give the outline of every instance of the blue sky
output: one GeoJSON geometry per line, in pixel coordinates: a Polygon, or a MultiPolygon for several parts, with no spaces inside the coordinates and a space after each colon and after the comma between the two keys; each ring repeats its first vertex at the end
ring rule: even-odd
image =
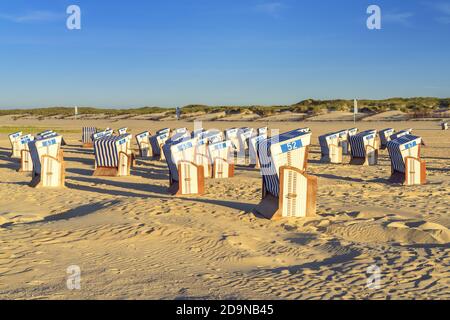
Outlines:
{"type": "Polygon", "coordinates": [[[291,104],[307,98],[365,98],[378,99],[396,96],[427,96],[450,97],[450,0],[371,1],[353,0],[338,1],[332,0],[135,0],[0,0],[0,107],[28,107],[66,105],[110,107],[173,106],[194,103],[216,105],[291,104]],[[380,5],[382,12],[382,29],[373,31],[366,28],[367,7],[372,4],[380,5]],[[66,8],[73,3],[81,7],[82,30],[66,29],[66,8]]]}

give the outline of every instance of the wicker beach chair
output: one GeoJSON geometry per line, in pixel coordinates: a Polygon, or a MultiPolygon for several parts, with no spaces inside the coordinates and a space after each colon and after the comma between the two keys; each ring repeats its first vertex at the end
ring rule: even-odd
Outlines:
{"type": "Polygon", "coordinates": [[[266,139],[259,143],[258,154],[261,163],[262,185],[262,199],[260,203],[256,208],[256,212],[269,219],[278,219],[286,217],[299,217],[314,216],[316,211],[317,177],[307,175],[306,172],[308,152],[308,147],[311,141],[311,133],[303,132],[298,130],[294,130],[266,139]]]}

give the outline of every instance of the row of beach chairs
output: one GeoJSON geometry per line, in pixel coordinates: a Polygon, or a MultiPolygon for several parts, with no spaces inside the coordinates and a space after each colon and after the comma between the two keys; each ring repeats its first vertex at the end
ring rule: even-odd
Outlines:
{"type": "Polygon", "coordinates": [[[12,147],[12,152],[11,157],[16,158],[20,158],[20,165],[19,172],[31,172],[32,179],[29,185],[32,187],[60,187],[64,185],[65,177],[65,173],[63,151],[61,146],[65,144],[63,137],[55,132],[49,130],[40,133],[35,136],[28,134],[23,135],[22,132],[12,133],[9,137],[12,147]]]}
{"type": "Polygon", "coordinates": [[[324,135],[319,137],[319,142],[321,147],[322,161],[332,163],[343,163],[343,158],[344,150],[350,150],[349,154],[351,157],[350,164],[376,165],[378,161],[379,150],[387,149],[391,162],[391,176],[389,180],[392,182],[399,182],[408,185],[424,184],[426,180],[426,166],[425,161],[421,159],[420,152],[421,145],[424,145],[422,138],[412,134],[412,129],[407,129],[396,132],[393,128],[389,128],[378,131],[376,130],[368,130],[357,134],[353,128],[353,134],[349,134],[350,130],[345,130],[324,135]]]}
{"type": "MultiPolygon", "coordinates": [[[[233,177],[237,158],[240,154],[249,158],[249,165],[259,168],[262,176],[262,200],[255,210],[265,217],[272,219],[284,217],[297,217],[314,216],[316,209],[317,178],[307,174],[308,155],[312,134],[309,128],[302,128],[279,134],[269,136],[267,127],[257,129],[247,128],[232,128],[224,131],[199,129],[191,133],[185,127],[174,130],[167,128],[157,131],[153,136],[148,130],[135,136],[139,150],[139,156],[143,158],[153,158],[166,161],[169,171],[169,192],[174,195],[183,196],[202,195],[205,191],[205,178],[221,179],[233,177]]],[[[409,185],[425,183],[426,171],[426,164],[420,157],[420,148],[423,142],[421,138],[413,135],[410,129],[396,132],[392,129],[360,131],[356,128],[335,132],[319,137],[323,162],[342,163],[342,155],[349,155],[351,159],[350,163],[372,165],[376,164],[379,150],[387,148],[391,161],[392,173],[391,180],[409,185]]],[[[46,131],[35,136],[16,133],[9,135],[12,147],[12,157],[21,157],[21,171],[32,172],[31,186],[56,187],[64,185],[63,137],[53,131],[46,131]]],[[[110,128],[100,131],[95,128],[82,128],[82,139],[83,147],[92,147],[94,151],[94,176],[128,176],[135,159],[132,147],[132,136],[125,127],[120,129],[116,133],[110,128]]]]}

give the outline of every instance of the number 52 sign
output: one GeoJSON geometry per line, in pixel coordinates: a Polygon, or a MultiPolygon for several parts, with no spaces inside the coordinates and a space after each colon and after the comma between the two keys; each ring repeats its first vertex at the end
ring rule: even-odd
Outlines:
{"type": "Polygon", "coordinates": [[[302,147],[302,142],[301,140],[297,140],[295,141],[294,141],[281,145],[281,152],[284,153],[298,149],[302,147]]]}

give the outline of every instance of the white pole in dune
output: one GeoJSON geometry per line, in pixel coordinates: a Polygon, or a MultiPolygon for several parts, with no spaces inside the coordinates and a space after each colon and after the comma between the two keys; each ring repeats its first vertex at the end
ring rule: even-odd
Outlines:
{"type": "Polygon", "coordinates": [[[358,113],[358,103],[357,99],[354,99],[354,123],[356,123],[356,116],[358,113]]]}
{"type": "Polygon", "coordinates": [[[74,108],[75,119],[77,119],[78,112],[78,108],[76,105],[74,108]]]}

